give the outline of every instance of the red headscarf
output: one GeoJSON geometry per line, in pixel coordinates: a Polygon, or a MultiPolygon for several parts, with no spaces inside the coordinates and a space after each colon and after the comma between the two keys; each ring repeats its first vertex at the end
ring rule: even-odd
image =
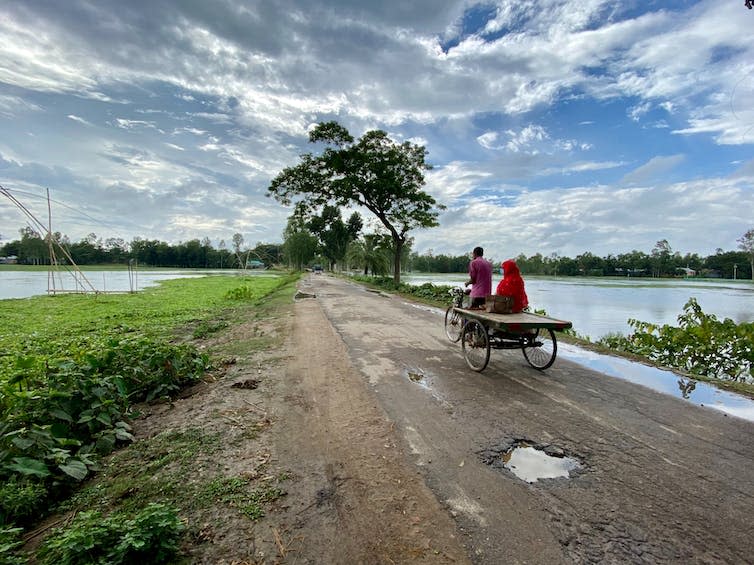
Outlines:
{"type": "Polygon", "coordinates": [[[515,261],[511,260],[506,260],[501,265],[504,272],[503,278],[498,285],[496,291],[496,295],[513,296],[513,307],[512,311],[515,313],[521,311],[528,306],[528,298],[525,291],[524,282],[515,261]]]}

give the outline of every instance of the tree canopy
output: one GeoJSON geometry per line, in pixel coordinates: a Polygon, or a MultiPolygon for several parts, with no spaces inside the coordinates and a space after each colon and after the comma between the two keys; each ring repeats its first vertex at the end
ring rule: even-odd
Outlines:
{"type": "Polygon", "coordinates": [[[426,162],[426,148],[409,142],[397,143],[381,130],[368,131],[356,142],[348,130],[335,121],[319,123],[309,134],[309,141],[313,143],[322,142],[328,146],[318,155],[307,153],[302,155],[298,164],[285,169],[274,178],[268,190],[268,194],[287,206],[297,199],[297,206],[313,211],[325,206],[361,206],[370,211],[387,230],[394,244],[393,272],[396,283],[400,281],[400,265],[403,248],[412,229],[438,226],[437,216],[444,207],[422,189],[425,183],[424,172],[432,167],[426,162]]]}

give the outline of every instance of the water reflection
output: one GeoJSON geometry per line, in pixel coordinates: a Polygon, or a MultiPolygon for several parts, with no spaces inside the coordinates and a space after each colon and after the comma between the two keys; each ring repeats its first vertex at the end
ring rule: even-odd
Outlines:
{"type": "Polygon", "coordinates": [[[569,477],[570,472],[580,468],[579,462],[568,457],[556,457],[523,443],[501,455],[505,468],[511,471],[519,478],[529,483],[542,479],[569,477]]]}
{"type": "Polygon", "coordinates": [[[605,374],[639,384],[660,392],[681,398],[700,406],[706,406],[754,422],[754,400],[740,395],[719,389],[710,384],[681,377],[671,371],[660,369],[618,357],[602,355],[570,344],[559,342],[558,352],[559,358],[565,358],[605,374]]]}
{"type": "Polygon", "coordinates": [[[678,379],[678,386],[683,399],[689,399],[691,394],[695,390],[697,382],[693,380],[682,377],[678,379]]]}

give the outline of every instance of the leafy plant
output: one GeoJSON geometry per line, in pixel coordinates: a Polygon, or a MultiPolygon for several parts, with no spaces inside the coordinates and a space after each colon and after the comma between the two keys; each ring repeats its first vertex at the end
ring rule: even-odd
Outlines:
{"type": "Polygon", "coordinates": [[[80,512],[67,528],[58,530],[45,541],[38,553],[39,562],[43,565],[126,564],[134,563],[157,564],[169,562],[177,554],[180,537],[184,528],[175,510],[163,504],[152,503],[133,517],[119,512],[105,516],[95,511],[80,512]]]}
{"type": "Polygon", "coordinates": [[[731,319],[718,320],[716,316],[705,314],[693,296],[684,307],[684,312],[678,318],[679,326],[657,325],[632,319],[627,322],[634,330],[630,336],[612,335],[604,337],[600,343],[609,347],[641,355],[664,365],[707,377],[746,382],[754,381],[754,323],[737,324],[731,319]]]}
{"type": "Polygon", "coordinates": [[[40,509],[44,506],[48,493],[45,484],[38,480],[19,478],[14,476],[0,485],[0,523],[4,524],[14,522],[22,523],[37,516],[40,509]]]}
{"type": "MultiPolygon", "coordinates": [[[[169,397],[185,385],[197,381],[211,365],[209,357],[192,344],[176,342],[181,328],[198,324],[216,330],[207,320],[231,318],[234,306],[228,304],[225,293],[239,285],[236,276],[167,281],[158,287],[132,295],[40,297],[24,301],[0,300],[0,318],[4,321],[0,337],[0,483],[6,486],[0,493],[0,526],[25,523],[33,516],[38,518],[52,502],[69,493],[72,487],[98,469],[98,457],[133,439],[129,419],[135,415],[134,403],[169,397]]],[[[248,278],[244,282],[257,301],[292,281],[296,276],[248,278]]]]}
{"type": "Polygon", "coordinates": [[[28,560],[18,553],[23,543],[20,536],[23,528],[0,528],[0,565],[25,565],[28,560]]]}

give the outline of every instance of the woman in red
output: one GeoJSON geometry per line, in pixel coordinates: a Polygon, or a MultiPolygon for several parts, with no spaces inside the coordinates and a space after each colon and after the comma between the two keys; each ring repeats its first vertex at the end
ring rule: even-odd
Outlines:
{"type": "Polygon", "coordinates": [[[501,265],[503,272],[503,278],[498,285],[496,291],[497,295],[509,296],[513,297],[513,303],[512,312],[517,313],[528,307],[528,298],[525,291],[524,283],[516,263],[512,260],[506,260],[501,265]]]}

